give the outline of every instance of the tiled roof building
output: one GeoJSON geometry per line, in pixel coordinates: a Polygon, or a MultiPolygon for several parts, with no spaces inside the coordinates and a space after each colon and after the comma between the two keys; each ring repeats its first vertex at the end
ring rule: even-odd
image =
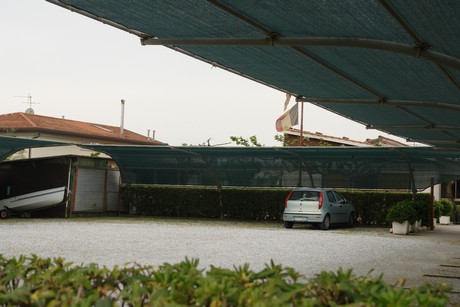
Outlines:
{"type": "MultiPolygon", "coordinates": [[[[28,138],[69,143],[68,146],[26,149],[13,155],[10,159],[17,159],[45,157],[67,155],[92,156],[96,152],[76,146],[80,144],[90,143],[97,144],[130,145],[168,145],[164,143],[120,127],[105,125],[45,116],[19,112],[0,115],[0,136],[8,136],[24,138],[28,138]]],[[[103,154],[97,152],[97,156],[104,157],[108,157],[103,154]]]]}
{"type": "MultiPolygon", "coordinates": [[[[368,139],[364,142],[360,141],[352,140],[347,137],[338,137],[326,135],[319,132],[314,133],[307,131],[302,131],[303,141],[303,146],[350,146],[361,147],[382,146],[399,147],[408,145],[399,142],[395,140],[381,136],[375,139],[368,139]]],[[[300,130],[294,129],[292,128],[285,132],[284,137],[284,146],[299,146],[300,136],[300,130]]]]}
{"type": "Polygon", "coordinates": [[[159,145],[165,145],[165,143],[160,142],[126,129],[122,132],[120,127],[71,120],[19,112],[0,115],[0,135],[3,135],[40,138],[66,141],[72,143],[90,143],[113,144],[159,145]]]}

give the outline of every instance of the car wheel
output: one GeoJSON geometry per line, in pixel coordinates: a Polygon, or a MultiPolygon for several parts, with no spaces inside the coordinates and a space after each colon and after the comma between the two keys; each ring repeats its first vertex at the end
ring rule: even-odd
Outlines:
{"type": "Polygon", "coordinates": [[[288,229],[294,228],[293,227],[294,223],[289,221],[284,221],[284,227],[288,229]]]}
{"type": "Polygon", "coordinates": [[[330,218],[329,214],[325,216],[321,224],[320,225],[320,229],[323,230],[328,230],[330,227],[330,218]]]}
{"type": "Polygon", "coordinates": [[[5,219],[9,217],[9,215],[8,211],[4,210],[3,210],[1,211],[0,212],[0,217],[3,219],[5,219]]]}
{"type": "Polygon", "coordinates": [[[351,213],[350,214],[350,215],[348,219],[347,226],[351,228],[354,226],[355,222],[355,216],[353,212],[351,213]]]}

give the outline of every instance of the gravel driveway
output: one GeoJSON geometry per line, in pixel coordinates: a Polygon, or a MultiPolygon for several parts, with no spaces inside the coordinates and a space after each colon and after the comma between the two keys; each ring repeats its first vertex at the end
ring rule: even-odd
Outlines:
{"type": "Polygon", "coordinates": [[[425,231],[406,236],[391,235],[387,229],[377,228],[332,229],[328,231],[317,230],[308,226],[285,230],[280,223],[248,222],[147,218],[119,218],[23,219],[0,220],[0,232],[2,236],[0,243],[0,252],[8,257],[23,254],[35,254],[45,257],[54,257],[61,256],[77,264],[94,262],[104,266],[122,265],[128,262],[157,265],[167,262],[171,263],[180,262],[186,257],[200,259],[200,264],[205,268],[212,264],[217,266],[230,268],[234,265],[249,263],[252,269],[259,270],[272,259],[275,263],[290,266],[309,277],[323,270],[335,270],[340,267],[352,268],[357,275],[365,275],[373,268],[375,274],[384,273],[384,279],[394,284],[398,277],[405,277],[409,285],[416,285],[427,279],[423,274],[438,271],[440,264],[460,262],[457,258],[460,257],[460,225],[439,226],[433,231],[425,231]]]}

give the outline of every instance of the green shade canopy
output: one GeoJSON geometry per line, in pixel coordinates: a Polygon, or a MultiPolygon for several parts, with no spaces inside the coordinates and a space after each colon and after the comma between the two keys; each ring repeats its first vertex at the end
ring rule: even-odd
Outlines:
{"type": "Polygon", "coordinates": [[[106,0],[47,0],[55,4],[139,36],[143,45],[162,45],[295,96],[300,101],[307,101],[366,125],[370,129],[376,129],[436,147],[402,148],[291,148],[233,148],[89,145],[84,147],[109,154],[119,163],[124,183],[191,184],[255,186],[294,186],[299,184],[342,188],[421,189],[429,186],[431,177],[437,183],[460,178],[460,0],[330,0],[324,1],[286,0],[247,1],[225,0],[132,0],[128,1],[106,0]]]}
{"type": "Polygon", "coordinates": [[[0,161],[3,161],[11,155],[21,150],[28,148],[47,147],[69,145],[64,143],[59,142],[39,140],[29,139],[25,139],[13,137],[5,137],[1,136],[0,139],[0,161]]]}
{"type": "Polygon", "coordinates": [[[391,189],[419,190],[429,187],[431,178],[437,183],[460,178],[460,152],[435,149],[428,147],[370,147],[366,148],[348,147],[184,147],[93,145],[82,145],[83,147],[109,154],[120,166],[124,183],[187,185],[257,186],[264,187],[280,186],[289,187],[300,185],[342,188],[391,189]]]}
{"type": "Polygon", "coordinates": [[[370,129],[377,129],[395,135],[441,148],[460,149],[460,0],[329,0],[325,1],[285,0],[248,1],[224,0],[193,1],[185,0],[134,0],[128,1],[106,0],[47,0],[50,2],[137,35],[145,45],[163,45],[248,78],[296,96],[299,101],[307,101],[366,125],[370,129]]]}
{"type": "MultiPolygon", "coordinates": [[[[290,187],[299,185],[344,188],[389,189],[420,190],[429,187],[432,179],[437,183],[460,179],[460,151],[437,149],[429,147],[368,147],[364,148],[352,147],[188,147],[117,145],[80,144],[81,147],[108,154],[118,163],[124,183],[133,184],[207,185],[277,187],[290,187]]],[[[27,148],[32,148],[70,145],[65,143],[6,137],[0,137],[0,152],[2,160],[14,152],[27,148]]]]}

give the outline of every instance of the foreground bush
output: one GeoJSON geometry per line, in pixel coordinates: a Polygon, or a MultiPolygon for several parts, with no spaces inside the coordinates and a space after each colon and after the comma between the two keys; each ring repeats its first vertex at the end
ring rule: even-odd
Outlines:
{"type": "Polygon", "coordinates": [[[307,280],[293,269],[271,263],[262,270],[257,272],[250,270],[248,265],[228,269],[212,267],[206,272],[198,267],[198,260],[189,259],[177,264],[164,264],[158,267],[134,265],[110,269],[93,264],[83,266],[65,262],[62,258],[46,259],[35,256],[6,259],[0,255],[0,305],[5,306],[19,305],[24,306],[162,306],[170,305],[181,306],[328,306],[348,304],[356,306],[444,306],[450,301],[445,293],[445,286],[424,285],[418,288],[406,289],[389,285],[379,277],[366,276],[362,277],[355,276],[352,271],[324,272],[313,279],[307,280]]]}

